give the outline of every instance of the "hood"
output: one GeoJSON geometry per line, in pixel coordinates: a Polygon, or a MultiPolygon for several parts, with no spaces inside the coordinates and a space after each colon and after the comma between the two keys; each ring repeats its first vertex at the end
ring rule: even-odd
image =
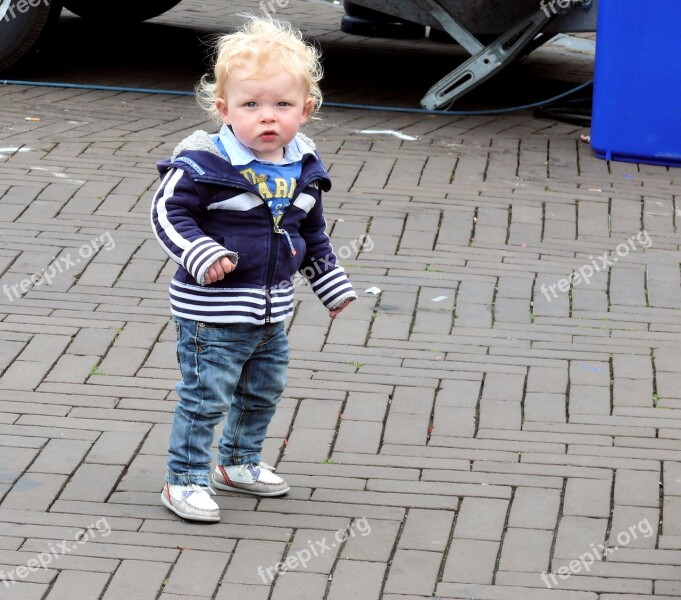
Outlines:
{"type": "MultiPolygon", "coordinates": [[[[236,167],[231,164],[214,142],[210,134],[202,130],[197,130],[178,144],[174,150],[170,160],[160,161],[157,166],[162,176],[171,168],[181,168],[190,174],[194,179],[209,180],[219,180],[225,183],[235,183],[243,187],[245,182],[244,178],[236,167]]],[[[325,192],[331,188],[331,180],[317,153],[305,156],[300,180],[310,181],[319,180],[319,187],[325,192]]],[[[314,150],[315,147],[311,140],[299,132],[297,136],[314,150]]]]}

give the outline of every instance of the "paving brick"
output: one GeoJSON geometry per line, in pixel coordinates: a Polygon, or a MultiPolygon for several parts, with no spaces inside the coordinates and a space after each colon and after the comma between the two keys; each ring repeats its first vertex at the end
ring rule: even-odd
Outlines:
{"type": "Polygon", "coordinates": [[[398,544],[398,548],[444,552],[449,540],[454,514],[448,511],[433,511],[413,509],[408,513],[407,520],[398,544]]]}
{"type": "Polygon", "coordinates": [[[658,508],[621,506],[615,506],[612,517],[612,523],[608,543],[613,546],[625,546],[629,548],[655,548],[660,512],[658,508]]]}
{"type": "Polygon", "coordinates": [[[475,408],[478,403],[481,385],[479,381],[465,381],[447,380],[442,382],[441,388],[438,390],[436,398],[436,407],[441,408],[448,407],[475,408]]]}
{"type": "Polygon", "coordinates": [[[296,428],[295,426],[287,444],[285,454],[286,459],[291,461],[302,460],[313,462],[320,462],[328,456],[335,431],[324,429],[296,428]]]}
{"type": "Polygon", "coordinates": [[[385,417],[389,397],[378,394],[364,394],[351,392],[348,396],[344,411],[344,419],[360,421],[370,421],[382,423],[385,417]]]}
{"type": "Polygon", "coordinates": [[[513,501],[508,523],[509,527],[520,528],[533,528],[555,530],[560,502],[560,491],[527,487],[518,487],[516,491],[513,501]]]}
{"type": "Polygon", "coordinates": [[[110,578],[110,574],[104,573],[86,572],[67,570],[63,570],[59,574],[47,597],[50,600],[69,600],[75,597],[84,600],[98,600],[110,578]]]}
{"type": "Polygon", "coordinates": [[[496,400],[501,401],[513,400],[517,402],[521,401],[523,397],[523,390],[525,386],[525,377],[520,375],[512,375],[496,373],[488,373],[485,377],[485,384],[482,393],[482,399],[490,401],[496,400]]]}
{"type": "Polygon", "coordinates": [[[300,600],[317,600],[324,595],[327,585],[327,577],[323,575],[311,573],[300,573],[294,572],[283,575],[278,578],[275,584],[274,590],[271,596],[271,600],[285,600],[294,597],[300,600]]]}
{"type": "Polygon", "coordinates": [[[144,434],[140,432],[103,432],[89,451],[86,458],[86,462],[90,463],[105,464],[116,464],[120,465],[129,463],[140,446],[144,438],[144,434]]]}
{"type": "Polygon", "coordinates": [[[572,478],[568,480],[566,488],[563,509],[563,515],[585,516],[583,517],[605,518],[609,517],[611,508],[611,482],[607,480],[596,480],[572,478]]]}
{"type": "Polygon", "coordinates": [[[115,465],[97,465],[84,463],[77,469],[60,495],[60,499],[88,500],[98,502],[105,502],[113,490],[123,470],[122,467],[115,465]]]}
{"type": "MultiPolygon", "coordinates": [[[[602,578],[594,580],[589,576],[583,575],[579,572],[571,573],[562,573],[567,579],[563,585],[559,577],[555,579],[558,584],[568,587],[580,588],[588,586],[591,590],[599,592],[620,592],[629,591],[633,593],[648,594],[652,593],[652,582],[640,579],[620,578],[602,578]]],[[[514,586],[519,587],[523,585],[530,587],[537,583],[537,573],[503,572],[499,571],[495,583],[500,586],[514,586]]],[[[572,564],[574,569],[579,569],[581,562],[577,561],[572,564]]],[[[551,583],[554,583],[549,574],[545,578],[551,583]]],[[[547,584],[542,581],[543,586],[547,584]]]]}
{"type": "Polygon", "coordinates": [[[120,347],[116,345],[109,350],[104,359],[98,367],[98,372],[107,375],[121,375],[134,376],[143,363],[148,353],[147,349],[140,349],[124,347],[120,347]]]}
{"type": "Polygon", "coordinates": [[[345,451],[364,452],[374,454],[378,452],[382,436],[383,428],[381,423],[375,422],[352,421],[345,418],[341,423],[334,446],[334,450],[341,452],[345,451]]]}
{"type": "Polygon", "coordinates": [[[520,403],[498,400],[485,400],[483,391],[483,398],[480,403],[480,418],[479,425],[482,428],[497,429],[520,429],[521,421],[521,407],[520,403]]]}
{"type": "Polygon", "coordinates": [[[440,553],[412,550],[398,549],[393,557],[384,590],[388,593],[427,594],[432,593],[435,587],[440,566],[441,558],[440,553]]]}
{"type": "Polygon", "coordinates": [[[527,392],[525,399],[524,416],[527,421],[536,421],[553,423],[560,422],[566,422],[566,407],[567,401],[565,395],[556,393],[536,392],[527,392]]]}
{"type": "Polygon", "coordinates": [[[454,537],[458,539],[464,538],[480,540],[500,541],[505,526],[508,504],[505,500],[464,498],[458,514],[454,532],[454,537]]]}
{"type": "Polygon", "coordinates": [[[57,362],[50,371],[46,379],[47,381],[65,383],[85,383],[93,370],[100,361],[100,357],[92,355],[77,355],[65,354],[59,358],[57,362]]]}
{"type": "MultiPolygon", "coordinates": [[[[594,592],[563,590],[551,590],[539,588],[522,587],[515,585],[506,586],[502,585],[486,586],[480,585],[473,588],[477,600],[505,600],[509,598],[521,597],[525,600],[597,600],[598,596],[594,592]]],[[[437,585],[436,594],[444,598],[460,599],[469,597],[471,592],[471,585],[458,583],[441,583],[437,585]]]]}
{"type": "Polygon", "coordinates": [[[110,582],[102,598],[106,600],[128,600],[132,594],[141,600],[155,598],[170,568],[170,565],[158,562],[130,560],[123,560],[110,582]]]}
{"type": "Polygon", "coordinates": [[[370,529],[369,535],[357,535],[348,539],[341,553],[341,560],[351,560],[381,562],[387,562],[392,552],[399,529],[400,523],[393,521],[384,521],[368,518],[370,529]]]}
{"type": "Polygon", "coordinates": [[[477,584],[492,584],[496,565],[499,552],[499,542],[464,539],[454,539],[450,546],[443,574],[443,581],[477,584]]]}
{"type": "MultiPolygon", "coordinates": [[[[219,588],[219,591],[215,597],[215,600],[244,600],[268,600],[271,590],[271,586],[259,585],[246,585],[230,583],[219,588]]],[[[170,600],[180,600],[178,597],[169,599],[170,600]]]]}
{"type": "Polygon", "coordinates": [[[69,475],[75,470],[82,461],[86,453],[90,450],[91,444],[86,441],[74,440],[52,439],[47,444],[36,459],[31,465],[29,471],[37,473],[53,473],[69,475]]]}
{"type": "Polygon", "coordinates": [[[386,565],[382,563],[351,561],[340,561],[336,567],[328,596],[328,600],[344,600],[349,597],[359,600],[372,600],[380,597],[386,565]]]}
{"type": "Polygon", "coordinates": [[[285,544],[281,542],[249,540],[245,539],[238,542],[234,550],[233,555],[222,582],[223,587],[227,584],[242,584],[258,586],[270,583],[276,574],[276,566],[282,559],[285,549],[285,544]]]}
{"type": "Polygon", "coordinates": [[[291,571],[303,571],[317,573],[330,574],[335,563],[340,547],[335,537],[337,531],[312,529],[298,529],[287,552],[287,558],[291,556],[296,557],[297,563],[291,559],[287,568],[291,571]]]}
{"type": "Polygon", "coordinates": [[[91,329],[85,328],[79,330],[67,350],[68,354],[83,355],[92,355],[103,356],[111,344],[116,331],[104,329],[91,329]]]}
{"type": "Polygon", "coordinates": [[[508,528],[505,533],[499,566],[499,570],[522,571],[535,573],[545,571],[548,566],[548,560],[553,540],[553,531],[529,529],[508,528]]]}
{"type": "Polygon", "coordinates": [[[622,506],[644,506],[657,508],[659,505],[659,497],[660,475],[653,472],[646,472],[622,469],[618,469],[616,473],[614,496],[615,505],[622,506]]]}
{"type": "Polygon", "coordinates": [[[605,543],[605,536],[607,525],[607,519],[598,519],[585,517],[565,516],[559,520],[558,531],[554,548],[554,558],[573,559],[605,543]]]}
{"type": "Polygon", "coordinates": [[[193,550],[186,550],[181,553],[164,588],[164,593],[176,594],[182,596],[199,596],[212,597],[229,560],[230,555],[226,553],[204,552],[193,550]]]}
{"type": "Polygon", "coordinates": [[[5,483],[11,483],[18,479],[29,464],[33,461],[35,456],[38,454],[38,450],[35,449],[11,447],[3,447],[0,457],[0,482],[5,483]]]}
{"type": "Polygon", "coordinates": [[[5,389],[28,390],[32,390],[37,387],[51,367],[51,363],[45,362],[33,362],[17,360],[11,364],[0,378],[0,382],[5,389]]]}
{"type": "Polygon", "coordinates": [[[611,411],[610,402],[610,391],[609,387],[601,387],[578,385],[571,385],[570,389],[569,406],[569,410],[570,414],[586,414],[609,415],[611,411]]]}
{"type": "Polygon", "coordinates": [[[55,361],[70,343],[70,337],[66,336],[39,334],[34,336],[19,356],[19,360],[38,362],[45,362],[49,360],[55,361]]]}
{"type": "Polygon", "coordinates": [[[297,426],[303,428],[335,429],[338,423],[341,406],[341,402],[307,399],[301,402],[299,408],[298,417],[295,422],[297,426]]]}
{"type": "Polygon", "coordinates": [[[17,582],[9,587],[3,599],[7,597],[7,600],[42,600],[42,599],[49,588],[49,584],[40,584],[24,582],[17,582]]]}
{"type": "Polygon", "coordinates": [[[17,481],[2,501],[1,508],[11,508],[47,511],[58,495],[67,479],[66,475],[60,474],[26,473],[17,481]]]}

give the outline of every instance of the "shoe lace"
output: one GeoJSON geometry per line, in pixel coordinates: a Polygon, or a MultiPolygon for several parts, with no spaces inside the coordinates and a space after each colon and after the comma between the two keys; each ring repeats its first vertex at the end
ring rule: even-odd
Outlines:
{"type": "Polygon", "coordinates": [[[276,468],[269,465],[262,461],[258,463],[247,463],[240,465],[239,470],[239,476],[243,476],[245,472],[250,465],[254,465],[272,472],[276,472],[276,468]]]}
{"type": "Polygon", "coordinates": [[[203,486],[196,484],[190,484],[192,485],[187,486],[191,488],[193,492],[200,492],[202,491],[207,492],[211,495],[216,495],[216,491],[209,485],[203,486]]]}

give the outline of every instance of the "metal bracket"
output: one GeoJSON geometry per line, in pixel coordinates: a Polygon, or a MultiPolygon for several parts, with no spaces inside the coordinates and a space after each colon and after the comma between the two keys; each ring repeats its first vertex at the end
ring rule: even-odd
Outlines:
{"type": "Polygon", "coordinates": [[[469,31],[458,22],[435,0],[414,0],[416,4],[431,14],[437,21],[441,23],[447,32],[463,47],[472,55],[476,55],[484,49],[484,45],[479,42],[469,31]]]}
{"type": "MultiPolygon", "coordinates": [[[[430,88],[421,101],[421,107],[431,110],[446,107],[476,87],[507,66],[531,44],[542,30],[556,15],[541,9],[529,16],[488,46],[484,47],[434,0],[413,0],[418,4],[429,11],[457,41],[469,51],[473,56],[430,88]]],[[[570,6],[577,4],[573,1],[570,6]]],[[[583,1],[590,4],[590,0],[583,1]]]]}

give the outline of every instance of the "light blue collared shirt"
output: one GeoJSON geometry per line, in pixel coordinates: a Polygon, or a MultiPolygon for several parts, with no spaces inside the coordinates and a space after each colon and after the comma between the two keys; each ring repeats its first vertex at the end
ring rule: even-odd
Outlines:
{"type": "MultiPolygon", "coordinates": [[[[254,161],[265,163],[269,162],[258,159],[250,149],[239,141],[231,130],[227,125],[223,125],[217,137],[220,141],[226,152],[231,164],[237,167],[247,165],[254,161]]],[[[309,154],[314,154],[314,148],[302,135],[297,134],[291,142],[284,147],[284,152],[283,159],[277,163],[268,163],[273,164],[284,165],[302,161],[309,154]]]]}

